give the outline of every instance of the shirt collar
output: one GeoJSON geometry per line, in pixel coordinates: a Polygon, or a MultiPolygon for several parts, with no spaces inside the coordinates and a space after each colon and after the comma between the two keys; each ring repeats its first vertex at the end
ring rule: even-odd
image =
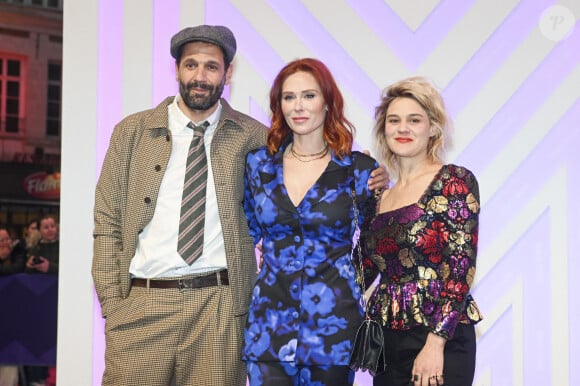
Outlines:
{"type": "MultiPolygon", "coordinates": [[[[172,103],[168,107],[170,115],[176,124],[176,130],[185,130],[190,121],[190,120],[181,110],[177,104],[182,100],[180,95],[178,93],[175,97],[172,103]]],[[[222,106],[220,101],[218,101],[218,108],[208,117],[204,121],[208,121],[210,125],[206,131],[210,130],[213,131],[217,125],[222,110],[222,106]]],[[[202,123],[203,122],[193,122],[193,124],[198,125],[202,123]]]]}

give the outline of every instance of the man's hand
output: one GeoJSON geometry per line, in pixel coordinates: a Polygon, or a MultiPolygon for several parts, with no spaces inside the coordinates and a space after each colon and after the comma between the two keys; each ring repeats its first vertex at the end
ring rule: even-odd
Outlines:
{"type": "MultiPolygon", "coordinates": [[[[373,170],[368,181],[368,186],[370,190],[376,191],[390,187],[389,186],[390,180],[385,165],[380,165],[377,169],[373,170]]],[[[363,150],[363,153],[370,156],[370,150],[363,150]]]]}
{"type": "Polygon", "coordinates": [[[383,189],[388,188],[389,182],[390,182],[388,174],[385,165],[379,165],[379,167],[371,172],[368,182],[369,189],[375,191],[383,189]]]}

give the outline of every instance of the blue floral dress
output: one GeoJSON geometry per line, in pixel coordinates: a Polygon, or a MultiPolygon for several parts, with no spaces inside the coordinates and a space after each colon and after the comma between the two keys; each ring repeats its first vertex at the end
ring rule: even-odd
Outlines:
{"type": "Polygon", "coordinates": [[[283,182],[283,160],[284,146],[274,156],[270,155],[266,147],[249,152],[246,165],[244,207],[251,235],[256,243],[262,240],[264,262],[253,291],[244,338],[243,359],[247,361],[270,362],[289,362],[295,365],[347,365],[355,333],[361,322],[363,313],[359,303],[361,291],[355,280],[355,270],[351,262],[352,239],[354,234],[352,187],[356,189],[356,198],[361,224],[365,217],[374,215],[376,200],[367,185],[370,172],[379,166],[372,158],[356,151],[340,160],[333,154],[328,166],[297,207],[291,202],[283,182]]]}

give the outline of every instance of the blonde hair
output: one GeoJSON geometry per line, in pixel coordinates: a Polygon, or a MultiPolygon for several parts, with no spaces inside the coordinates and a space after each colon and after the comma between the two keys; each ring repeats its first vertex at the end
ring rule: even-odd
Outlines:
{"type": "Polygon", "coordinates": [[[27,234],[25,238],[25,245],[26,249],[30,249],[36,246],[39,242],[41,238],[40,230],[34,229],[27,233],[27,234]]]}
{"type": "Polygon", "coordinates": [[[410,98],[416,101],[426,112],[431,126],[435,129],[435,134],[430,139],[428,143],[427,152],[428,159],[433,162],[443,162],[443,158],[450,145],[450,140],[449,136],[452,129],[452,123],[446,111],[443,99],[439,92],[431,82],[424,77],[418,76],[403,79],[391,85],[384,90],[381,97],[380,105],[375,108],[375,125],[373,129],[373,133],[376,141],[377,153],[379,157],[386,165],[390,172],[397,172],[397,165],[396,155],[392,153],[387,144],[385,130],[385,125],[388,108],[393,101],[398,98],[410,98]]]}

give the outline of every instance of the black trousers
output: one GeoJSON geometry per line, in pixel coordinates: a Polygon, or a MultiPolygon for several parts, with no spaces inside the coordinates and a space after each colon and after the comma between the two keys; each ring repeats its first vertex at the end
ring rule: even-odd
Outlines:
{"type": "MultiPolygon", "coordinates": [[[[386,362],[388,371],[373,378],[373,386],[406,386],[411,385],[412,369],[415,358],[424,345],[429,332],[427,328],[420,327],[405,331],[398,331],[384,328],[386,362]]],[[[458,324],[453,339],[447,341],[444,350],[444,370],[443,368],[445,386],[472,386],[475,368],[476,348],[475,330],[473,325],[458,324]]]]}
{"type": "Polygon", "coordinates": [[[250,386],[306,386],[310,385],[325,386],[353,386],[355,373],[347,366],[294,366],[293,364],[280,362],[248,362],[248,373],[250,386]]]}

